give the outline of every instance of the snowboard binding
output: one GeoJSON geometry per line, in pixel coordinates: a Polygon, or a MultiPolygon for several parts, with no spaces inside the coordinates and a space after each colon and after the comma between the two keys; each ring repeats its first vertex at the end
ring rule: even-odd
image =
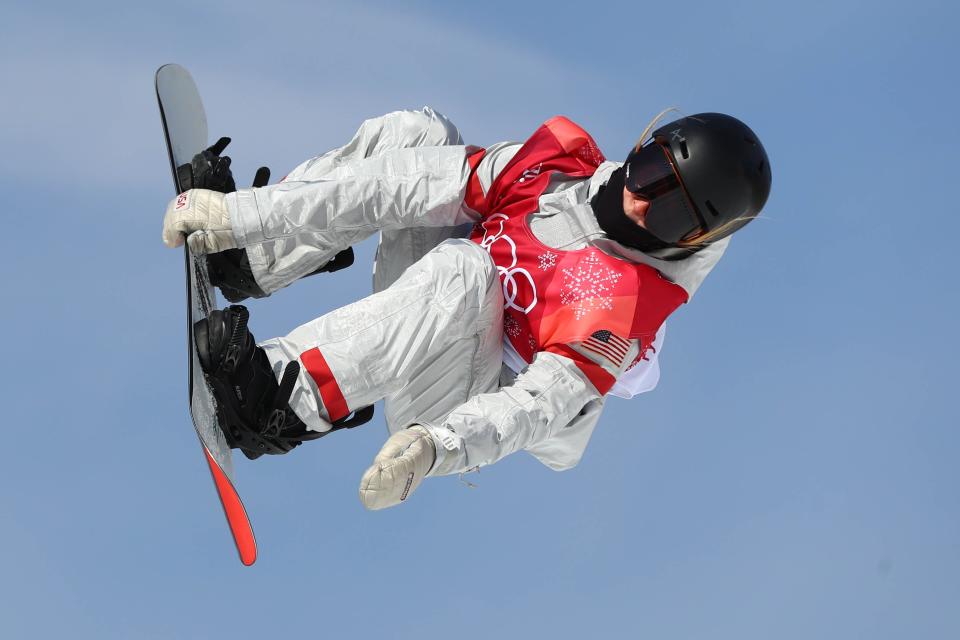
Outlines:
{"type": "MultiPolygon", "coordinates": [[[[245,249],[228,249],[227,251],[206,255],[210,283],[219,288],[224,297],[230,302],[240,302],[248,298],[263,298],[267,296],[257,284],[250,266],[248,255],[245,249]]],[[[354,261],[353,248],[349,247],[334,256],[327,264],[307,276],[325,272],[331,273],[352,265],[354,261]]]]}
{"type": "Polygon", "coordinates": [[[321,437],[324,433],[308,431],[288,404],[299,370],[299,363],[295,361],[288,364],[278,386],[270,364],[263,350],[256,346],[253,336],[247,327],[249,313],[245,307],[237,305],[213,311],[208,318],[196,322],[193,329],[195,342],[201,366],[217,401],[217,419],[230,447],[239,449],[251,460],[266,454],[285,454],[304,441],[321,437]]]}
{"type": "MultiPolygon", "coordinates": [[[[190,162],[177,167],[178,183],[184,191],[196,188],[207,189],[227,194],[236,191],[236,185],[231,169],[231,157],[221,155],[232,140],[228,137],[221,137],[217,142],[194,156],[190,162]]],[[[228,250],[206,256],[207,266],[211,284],[219,289],[227,300],[235,303],[250,298],[261,299],[268,296],[256,283],[246,250],[241,248],[228,250]]],[[[355,254],[351,246],[334,256],[328,263],[303,277],[325,272],[330,273],[352,266],[355,254]]],[[[260,167],[255,174],[252,187],[259,188],[269,184],[270,168],[260,167]]]]}
{"type": "Polygon", "coordinates": [[[241,450],[247,458],[253,460],[264,454],[284,454],[306,441],[320,438],[334,431],[359,426],[369,421],[374,413],[372,406],[362,408],[335,422],[330,430],[323,432],[309,431],[288,405],[300,368],[299,361],[288,362],[278,385],[268,359],[247,327],[250,312],[242,305],[233,305],[222,310],[214,310],[209,317],[193,324],[194,340],[202,369],[217,401],[217,420],[229,446],[241,450]]]}

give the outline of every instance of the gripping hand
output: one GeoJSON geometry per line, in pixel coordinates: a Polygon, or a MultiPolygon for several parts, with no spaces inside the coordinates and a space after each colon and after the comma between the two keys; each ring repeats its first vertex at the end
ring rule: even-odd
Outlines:
{"type": "Polygon", "coordinates": [[[192,252],[196,254],[215,253],[237,248],[223,194],[218,192],[204,189],[192,189],[181,194],[171,201],[167,208],[164,220],[162,237],[165,244],[170,248],[182,246],[184,235],[192,252]]]}

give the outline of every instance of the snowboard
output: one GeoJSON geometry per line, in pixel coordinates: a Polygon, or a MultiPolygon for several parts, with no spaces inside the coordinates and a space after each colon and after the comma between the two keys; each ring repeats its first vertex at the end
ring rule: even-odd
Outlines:
{"type": "MultiPolygon", "coordinates": [[[[205,256],[195,256],[184,242],[186,286],[188,383],[188,399],[191,417],[241,561],[244,565],[251,566],[257,558],[257,545],[249,518],[234,485],[234,470],[230,448],[218,424],[216,413],[216,402],[202,372],[193,339],[193,323],[208,316],[217,306],[217,295],[209,279],[205,256]]],[[[206,114],[197,88],[188,70],[176,64],[168,64],[159,68],[155,75],[155,88],[175,187],[177,196],[183,192],[176,167],[190,162],[194,155],[208,147],[206,114]]]]}

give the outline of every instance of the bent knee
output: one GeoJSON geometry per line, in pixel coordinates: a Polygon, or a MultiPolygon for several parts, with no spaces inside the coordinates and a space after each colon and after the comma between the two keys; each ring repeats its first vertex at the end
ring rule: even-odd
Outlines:
{"type": "Polygon", "coordinates": [[[471,240],[458,238],[448,240],[441,244],[446,250],[456,255],[458,273],[463,279],[468,290],[481,292],[484,297],[488,297],[491,290],[499,293],[500,289],[498,270],[495,263],[487,250],[471,240]]]}
{"type": "Polygon", "coordinates": [[[430,122],[427,135],[433,140],[435,145],[459,145],[463,144],[463,139],[456,125],[445,116],[426,105],[421,112],[430,117],[430,122]]]}
{"type": "Polygon", "coordinates": [[[463,144],[459,129],[447,118],[430,107],[426,106],[420,110],[398,111],[387,115],[388,123],[397,147],[405,148],[410,147],[439,146],[459,145],[463,144]]]}

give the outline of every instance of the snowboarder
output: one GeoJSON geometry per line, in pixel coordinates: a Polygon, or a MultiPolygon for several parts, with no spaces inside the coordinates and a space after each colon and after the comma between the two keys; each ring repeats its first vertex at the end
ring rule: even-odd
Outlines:
{"type": "Polygon", "coordinates": [[[367,508],[378,509],[404,502],[426,476],[465,472],[525,449],[555,471],[570,468],[579,462],[609,394],[628,398],[654,388],[659,378],[658,357],[667,316],[692,296],[727,248],[730,235],[759,214],[770,192],[771,170],[762,144],[748,127],[733,117],[709,112],[685,117],[654,129],[654,119],[622,163],[606,161],[591,136],[564,116],[548,120],[525,143],[503,142],[484,148],[465,146],[456,127],[436,111],[397,111],[365,122],[349,144],[300,164],[278,184],[236,191],[222,179],[230,163],[215,150],[207,157],[228,189],[190,189],[169,204],[162,237],[171,248],[187,241],[195,253],[240,252],[247,279],[220,287],[254,297],[266,296],[321,268],[348,247],[379,231],[372,295],[301,325],[286,336],[255,343],[244,306],[234,305],[197,323],[194,330],[201,363],[220,406],[218,418],[230,442],[252,459],[264,453],[284,453],[304,441],[327,434],[352,413],[383,398],[389,438],[361,480],[360,499],[367,508]]]}

